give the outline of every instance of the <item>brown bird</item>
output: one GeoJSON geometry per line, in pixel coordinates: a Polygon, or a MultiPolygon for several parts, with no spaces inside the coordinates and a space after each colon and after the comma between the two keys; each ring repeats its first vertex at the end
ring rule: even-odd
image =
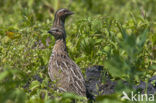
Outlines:
{"type": "Polygon", "coordinates": [[[52,80],[56,80],[56,84],[59,89],[60,90],[66,92],[76,93],[78,95],[82,96],[86,96],[86,92],[85,83],[83,76],[79,67],[75,64],[73,60],[72,61],[68,55],[67,48],[66,48],[65,31],[64,29],[53,27],[51,30],[47,32],[51,34],[55,37],[55,43],[49,63],[48,72],[51,79],[52,80]]]}
{"type": "MultiPolygon", "coordinates": [[[[61,9],[60,9],[56,11],[54,20],[52,28],[53,27],[57,27],[61,28],[65,30],[64,25],[65,23],[65,19],[69,16],[73,14],[74,13],[67,9],[63,8],[61,9]]],[[[49,46],[51,40],[49,36],[46,40],[46,46],[43,44],[41,40],[40,40],[37,42],[35,42],[34,47],[37,47],[37,44],[39,48],[42,49],[43,49],[47,46],[49,46]]]]}
{"type": "Polygon", "coordinates": [[[73,14],[74,13],[69,10],[64,8],[62,9],[60,9],[56,11],[54,20],[52,28],[53,27],[57,27],[62,29],[66,29],[64,28],[65,20],[65,19],[69,16],[73,14]]]}

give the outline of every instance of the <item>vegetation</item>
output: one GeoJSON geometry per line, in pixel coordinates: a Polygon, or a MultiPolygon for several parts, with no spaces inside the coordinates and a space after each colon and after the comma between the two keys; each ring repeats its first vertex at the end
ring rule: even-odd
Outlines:
{"type": "Polygon", "coordinates": [[[156,0],[95,0],[24,0],[1,0],[0,3],[0,76],[0,103],[69,103],[72,99],[76,99],[78,103],[87,103],[87,98],[76,96],[69,93],[60,93],[54,89],[54,84],[56,83],[50,81],[47,71],[47,67],[49,59],[54,43],[54,38],[50,35],[47,32],[52,25],[54,18],[54,12],[59,8],[67,8],[70,10],[74,11],[75,14],[67,20],[66,24],[68,52],[71,58],[79,65],[85,75],[85,70],[88,66],[95,65],[103,65],[110,73],[112,77],[112,80],[121,79],[127,81],[130,85],[127,87],[121,83],[119,83],[114,94],[105,96],[98,96],[96,102],[99,103],[122,103],[121,97],[122,95],[122,91],[128,91],[132,90],[132,86],[139,83],[141,80],[147,83],[150,77],[156,75],[156,9],[156,0]],[[46,39],[50,37],[50,41],[46,39]]]}

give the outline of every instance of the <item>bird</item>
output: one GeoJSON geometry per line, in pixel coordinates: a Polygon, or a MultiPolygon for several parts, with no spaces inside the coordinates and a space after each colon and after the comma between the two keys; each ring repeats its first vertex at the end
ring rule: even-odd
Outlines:
{"type": "MultiPolygon", "coordinates": [[[[74,14],[73,12],[65,8],[60,8],[62,9],[59,9],[56,11],[53,23],[53,26],[51,27],[57,27],[61,28],[65,30],[64,23],[65,25],[65,19],[71,15],[74,14]]],[[[45,49],[45,47],[50,45],[50,42],[51,40],[49,36],[47,39],[46,37],[46,45],[43,44],[41,40],[40,40],[37,42],[35,42],[34,47],[34,48],[37,47],[37,44],[40,49],[45,49]]]]}
{"type": "Polygon", "coordinates": [[[66,40],[65,36],[66,34],[65,29],[64,29],[57,27],[53,27],[47,32],[54,36],[55,40],[55,44],[53,48],[51,56],[49,61],[48,72],[51,80],[54,81],[54,80],[56,81],[56,85],[60,91],[66,92],[70,92],[81,96],[85,96],[86,98],[86,92],[85,81],[82,74],[81,70],[77,64],[69,57],[67,50],[66,44],[66,40]]]}
{"type": "MultiPolygon", "coordinates": [[[[73,12],[65,8],[60,8],[62,9],[58,9],[55,14],[55,18],[54,19],[52,28],[55,27],[57,27],[63,29],[65,32],[65,26],[64,28],[66,18],[69,17],[69,16],[75,14],[73,12]]],[[[64,35],[66,39],[66,32],[64,35]]]]}
{"type": "Polygon", "coordinates": [[[65,30],[65,27],[64,26],[66,18],[75,13],[73,13],[73,12],[65,8],[62,8],[56,11],[54,20],[52,28],[53,27],[58,27],[65,30]]]}

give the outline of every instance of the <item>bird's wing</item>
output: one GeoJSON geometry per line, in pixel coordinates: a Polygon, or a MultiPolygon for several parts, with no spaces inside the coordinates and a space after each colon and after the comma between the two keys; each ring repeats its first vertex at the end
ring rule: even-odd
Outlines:
{"type": "Polygon", "coordinates": [[[85,83],[83,76],[79,67],[66,55],[62,55],[64,54],[57,56],[56,58],[54,57],[50,60],[49,65],[49,73],[51,80],[56,80],[56,78],[60,78],[60,80],[58,80],[58,83],[62,85],[57,86],[62,88],[69,92],[77,93],[79,95],[85,96],[86,92],[85,83]]]}
{"type": "Polygon", "coordinates": [[[86,92],[85,83],[83,76],[80,69],[74,62],[75,61],[72,61],[68,56],[66,59],[62,61],[64,65],[67,69],[67,71],[70,71],[70,81],[69,81],[71,86],[75,92],[76,92],[81,95],[85,95],[86,92]]]}
{"type": "Polygon", "coordinates": [[[69,78],[68,74],[69,76],[69,74],[66,70],[65,66],[63,66],[62,60],[59,58],[51,57],[53,58],[50,58],[48,70],[49,75],[52,81],[58,79],[58,80],[61,79],[61,81],[66,81],[67,82],[71,80],[68,80],[69,78]]]}

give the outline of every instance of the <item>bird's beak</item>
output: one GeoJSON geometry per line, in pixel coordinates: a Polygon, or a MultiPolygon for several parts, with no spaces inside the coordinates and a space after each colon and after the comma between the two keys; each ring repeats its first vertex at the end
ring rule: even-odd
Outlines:
{"type": "Polygon", "coordinates": [[[68,14],[69,15],[73,15],[74,13],[72,11],[68,11],[67,15],[68,14]]]}
{"type": "Polygon", "coordinates": [[[50,30],[47,32],[50,34],[52,34],[52,31],[50,30]]]}

